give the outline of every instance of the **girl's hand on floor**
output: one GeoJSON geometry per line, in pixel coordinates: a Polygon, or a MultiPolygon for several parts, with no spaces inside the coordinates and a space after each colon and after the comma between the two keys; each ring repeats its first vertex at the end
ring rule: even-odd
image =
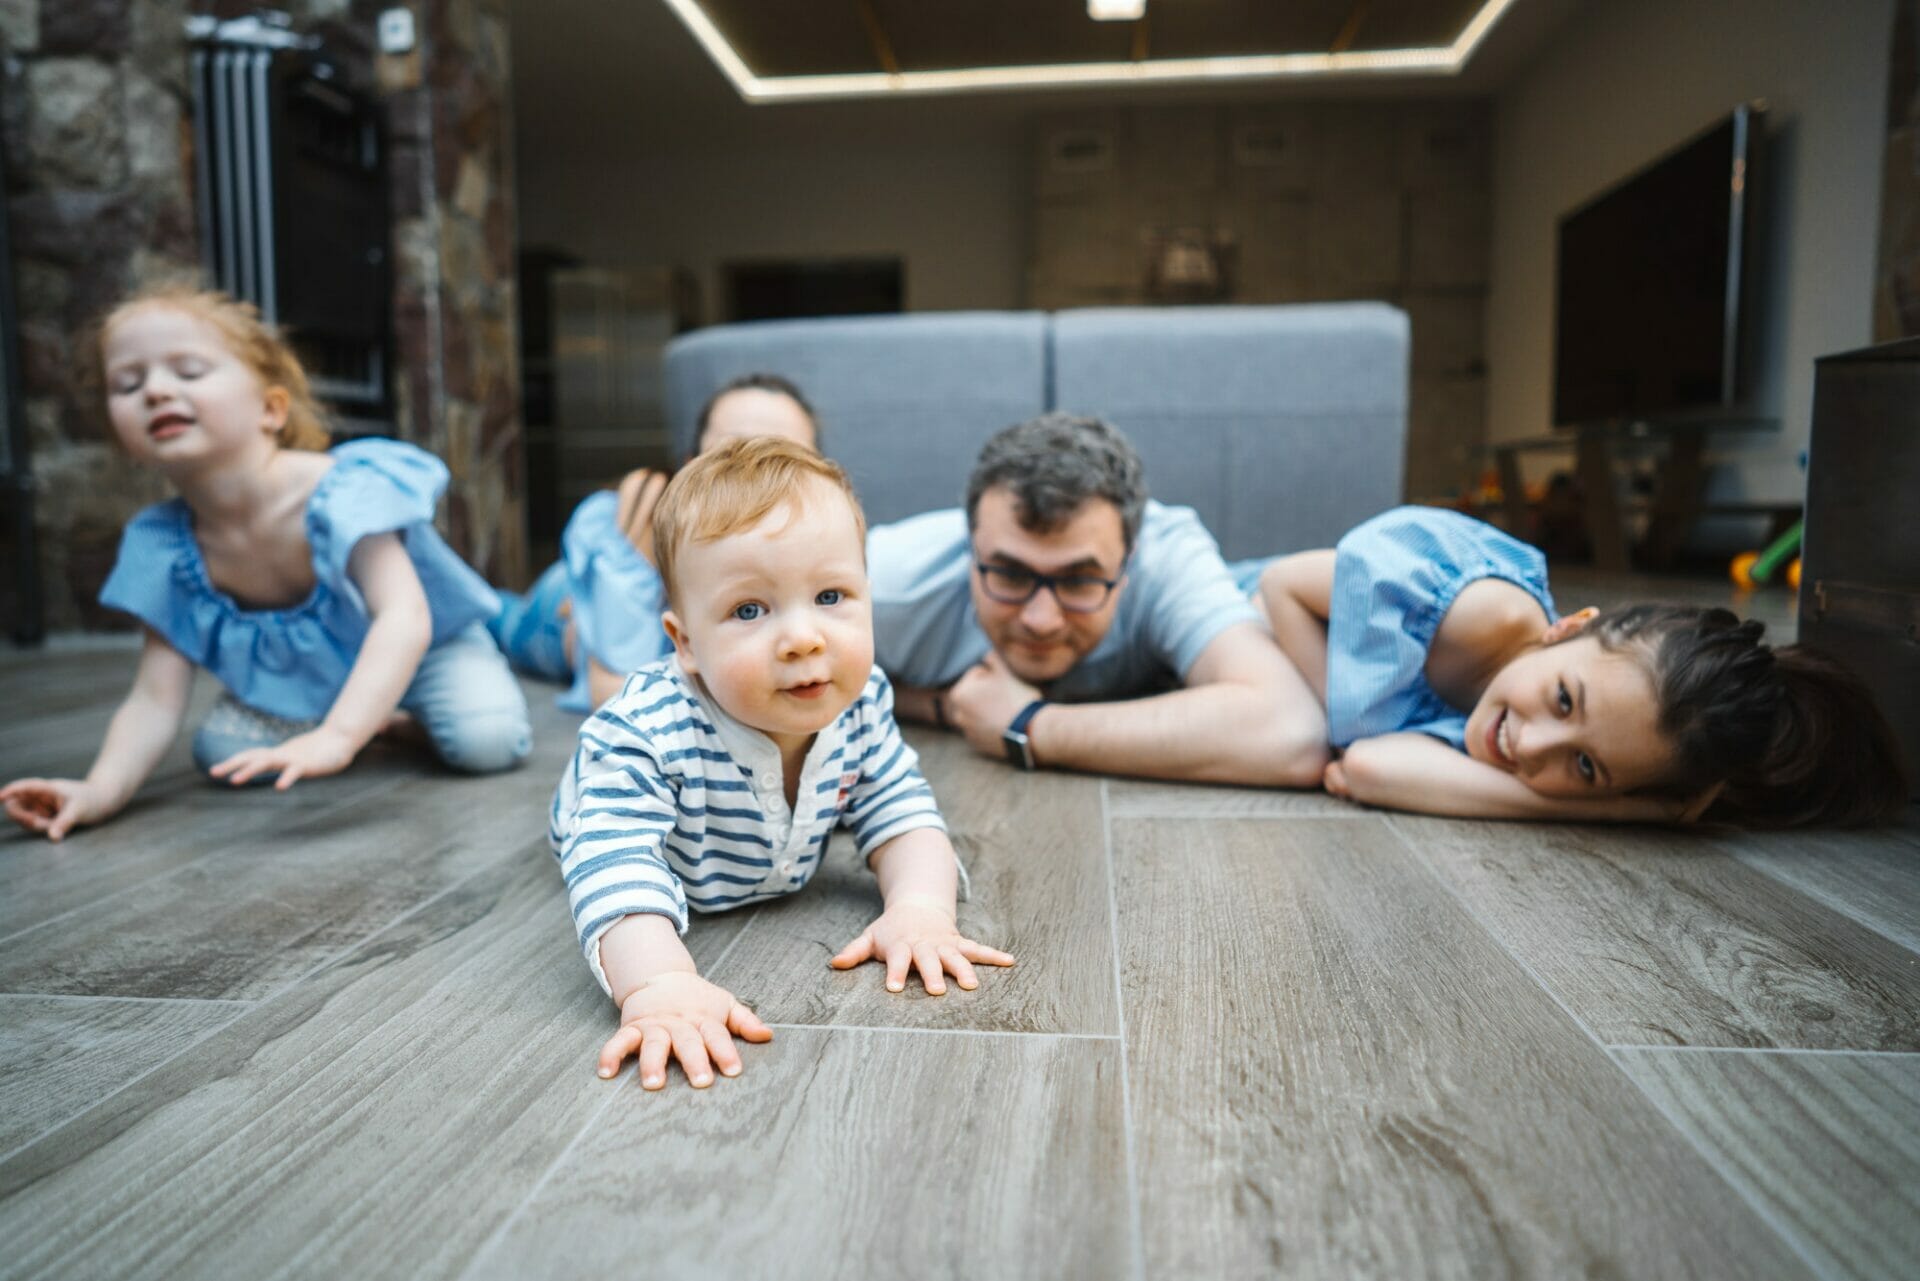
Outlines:
{"type": "Polygon", "coordinates": [[[4,803],[6,815],[27,830],[45,835],[57,843],[75,826],[96,823],[110,816],[115,810],[98,791],[83,780],[27,778],[14,781],[0,789],[0,803],[4,803]]]}
{"type": "Polygon", "coordinates": [[[917,968],[928,995],[944,995],[946,973],[951,972],[961,989],[972,990],[979,986],[973,964],[1012,966],[1015,957],[966,938],[958,932],[953,909],[925,899],[905,898],[889,904],[881,916],[829,961],[832,968],[846,970],[876,958],[886,964],[886,989],[896,993],[904,991],[910,969],[917,968]]]}
{"type": "Polygon", "coordinates": [[[689,1084],[702,1089],[712,1083],[711,1061],[725,1077],[737,1076],[744,1066],[732,1037],[755,1043],[770,1041],[773,1034],[751,1009],[725,990],[691,972],[669,971],[656,975],[627,996],[620,1011],[621,1027],[603,1046],[598,1061],[598,1076],[611,1079],[627,1056],[637,1053],[641,1084],[650,1091],[664,1088],[669,1057],[677,1057],[689,1084]]]}
{"type": "Polygon", "coordinates": [[[357,750],[348,737],[323,725],[271,747],[251,748],[234,754],[210,769],[210,776],[241,786],[261,774],[278,771],[275,789],[285,791],[301,778],[321,777],[339,772],[351,764],[357,750]]]}

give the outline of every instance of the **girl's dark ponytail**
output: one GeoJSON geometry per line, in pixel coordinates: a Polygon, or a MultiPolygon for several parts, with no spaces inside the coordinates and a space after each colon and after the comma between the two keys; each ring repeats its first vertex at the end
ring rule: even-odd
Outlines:
{"type": "Polygon", "coordinates": [[[1603,612],[1585,629],[1608,651],[1637,651],[1648,665],[1660,711],[1660,728],[1676,753],[1671,789],[1680,796],[1694,795],[1717,783],[1725,785],[1706,817],[1754,827],[1856,826],[1889,820],[1906,804],[1907,790],[1898,741],[1864,685],[1847,669],[1821,653],[1796,645],[1774,649],[1763,643],[1764,626],[1721,609],[1666,605],[1637,605],[1603,612]]]}
{"type": "Polygon", "coordinates": [[[1756,826],[1861,826],[1891,820],[1906,803],[1908,791],[1899,742],[1863,684],[1850,671],[1822,653],[1795,644],[1775,651],[1774,670],[1782,695],[1774,733],[1764,756],[1749,770],[1731,780],[1722,800],[1732,820],[1756,826]]]}

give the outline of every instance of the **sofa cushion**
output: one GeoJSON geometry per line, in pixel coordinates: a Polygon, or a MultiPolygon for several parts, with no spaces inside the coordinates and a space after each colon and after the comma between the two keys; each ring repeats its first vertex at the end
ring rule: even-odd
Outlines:
{"type": "Polygon", "coordinates": [[[694,416],[712,392],[734,377],[751,372],[773,372],[794,381],[813,404],[822,424],[825,450],[848,470],[872,523],[888,522],[929,510],[961,504],[967,477],[983,441],[1001,429],[1045,410],[1047,316],[1043,313],[937,313],[745,323],[696,331],[670,343],[666,357],[666,408],[677,454],[684,454],[692,442],[694,416]]]}
{"type": "Polygon", "coordinates": [[[1230,559],[1333,545],[1344,531],[1401,500],[1408,380],[1409,327],[1405,313],[1380,302],[1339,304],[1076,310],[1058,313],[1053,319],[1053,400],[1059,409],[1105,417],[1129,436],[1143,454],[1153,498],[1196,508],[1230,559]]]}

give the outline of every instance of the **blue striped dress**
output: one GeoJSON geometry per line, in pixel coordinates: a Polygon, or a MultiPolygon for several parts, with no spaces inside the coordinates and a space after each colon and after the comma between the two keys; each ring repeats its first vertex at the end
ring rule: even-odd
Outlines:
{"type": "Polygon", "coordinates": [[[714,913],[802,889],[819,866],[831,831],[845,822],[863,859],[897,836],[921,828],[946,829],[931,792],[894,720],[892,686],[876,667],[861,695],[815,739],[804,762],[793,808],[786,803],[781,755],[771,739],[729,717],[700,685],[669,659],[642,667],[582,726],[577,750],[559,785],[551,808],[549,838],[563,875],[580,945],[598,981],[609,988],[599,957],[601,936],[624,916],[645,913],[668,916],[684,934],[690,909],[714,913]]]}
{"type": "Polygon", "coordinates": [[[1409,505],[1386,512],[1349,531],[1337,545],[1328,634],[1327,705],[1330,743],[1341,749],[1362,738],[1403,731],[1424,732],[1463,750],[1467,713],[1444,701],[1429,685],[1424,670],[1429,648],[1449,607],[1469,584],[1487,578],[1504,579],[1526,590],[1544,609],[1543,628],[1556,617],[1543,553],[1487,524],[1454,511],[1409,505]]]}

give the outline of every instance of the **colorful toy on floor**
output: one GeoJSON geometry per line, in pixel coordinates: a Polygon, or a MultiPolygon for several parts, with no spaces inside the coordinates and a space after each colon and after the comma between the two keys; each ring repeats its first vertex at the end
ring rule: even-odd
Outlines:
{"type": "Polygon", "coordinates": [[[1746,589],[1767,585],[1785,565],[1784,577],[1789,589],[1797,590],[1800,583],[1801,562],[1798,554],[1801,546],[1803,522],[1797,521],[1762,551],[1747,551],[1736,556],[1729,565],[1729,576],[1736,586],[1746,589]]]}

